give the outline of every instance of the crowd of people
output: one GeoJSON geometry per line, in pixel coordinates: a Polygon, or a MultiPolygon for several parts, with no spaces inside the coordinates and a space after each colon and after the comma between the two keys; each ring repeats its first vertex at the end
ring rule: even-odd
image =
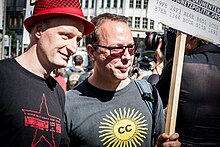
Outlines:
{"type": "Polygon", "coordinates": [[[20,56],[0,61],[0,113],[0,147],[33,147],[37,146],[46,147],[64,147],[119,146],[130,147],[134,146],[147,147],[175,147],[220,146],[219,124],[220,120],[219,106],[220,88],[220,48],[216,45],[187,34],[182,78],[179,97],[180,101],[177,118],[176,133],[170,134],[165,133],[165,115],[164,110],[168,103],[169,92],[173,62],[172,58],[167,64],[163,64],[164,56],[160,50],[163,42],[159,43],[155,53],[157,60],[150,77],[142,77],[138,79],[130,77],[137,49],[137,45],[134,40],[129,26],[127,17],[111,13],[102,13],[88,21],[84,16],[78,0],[37,0],[34,8],[33,15],[24,21],[25,28],[30,34],[30,44],[27,50],[20,56]],[[84,35],[86,39],[86,49],[92,63],[88,72],[82,67],[83,59],[80,55],[74,55],[77,50],[77,44],[84,35]],[[64,70],[70,57],[73,57],[73,66],[68,71],[64,70]]]}

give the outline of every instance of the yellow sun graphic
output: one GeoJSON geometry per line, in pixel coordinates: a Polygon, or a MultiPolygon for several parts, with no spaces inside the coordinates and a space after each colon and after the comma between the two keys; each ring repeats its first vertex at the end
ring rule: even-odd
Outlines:
{"type": "Polygon", "coordinates": [[[99,132],[99,136],[101,139],[101,141],[105,146],[110,147],[130,147],[135,146],[133,147],[141,146],[141,142],[144,142],[143,138],[144,139],[147,133],[148,127],[147,129],[148,124],[146,122],[145,116],[144,116],[137,110],[128,108],[127,111],[125,107],[123,110],[119,107],[118,112],[115,108],[114,113],[112,112],[111,111],[109,116],[107,113],[106,118],[103,118],[103,121],[99,127],[100,131],[99,132]]]}

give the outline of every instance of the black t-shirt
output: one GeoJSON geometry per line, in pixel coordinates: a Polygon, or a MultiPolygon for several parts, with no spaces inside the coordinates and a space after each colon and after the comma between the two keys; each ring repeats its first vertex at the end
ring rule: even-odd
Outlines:
{"type": "Polygon", "coordinates": [[[57,82],[51,77],[44,79],[28,71],[18,64],[15,59],[0,60],[0,146],[3,147],[29,147],[33,146],[40,147],[57,147],[63,144],[67,143],[66,132],[63,119],[64,117],[63,113],[64,109],[64,92],[57,82]]]}
{"type": "MultiPolygon", "coordinates": [[[[184,56],[184,60],[183,67],[179,98],[178,112],[177,115],[176,130],[180,135],[180,140],[183,146],[198,147],[205,146],[209,146],[215,147],[220,146],[220,85],[220,48],[211,44],[203,45],[195,49],[189,54],[184,56]]],[[[171,78],[172,68],[172,60],[166,66],[160,79],[156,85],[162,99],[164,106],[166,106],[168,102],[169,91],[171,78]]]]}
{"type": "MultiPolygon", "coordinates": [[[[107,91],[99,89],[91,85],[87,79],[79,85],[73,90],[68,91],[66,97],[66,101],[65,112],[67,120],[67,131],[71,140],[71,146],[77,147],[80,146],[94,147],[109,146],[124,146],[131,147],[135,146],[146,147],[151,147],[151,142],[152,116],[143,100],[137,87],[133,81],[128,85],[122,89],[117,91],[107,91]]],[[[163,102],[159,101],[159,105],[156,114],[158,119],[155,131],[157,132],[157,135],[163,132],[164,126],[164,116],[162,107],[162,103],[163,102]]]]}

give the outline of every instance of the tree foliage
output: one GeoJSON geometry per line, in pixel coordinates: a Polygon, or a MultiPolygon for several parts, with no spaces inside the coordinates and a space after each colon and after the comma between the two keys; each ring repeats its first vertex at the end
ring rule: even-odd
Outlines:
{"type": "Polygon", "coordinates": [[[16,52],[17,41],[16,37],[17,35],[15,31],[10,30],[6,28],[6,33],[5,34],[9,36],[12,36],[11,49],[12,52],[16,52]]]}

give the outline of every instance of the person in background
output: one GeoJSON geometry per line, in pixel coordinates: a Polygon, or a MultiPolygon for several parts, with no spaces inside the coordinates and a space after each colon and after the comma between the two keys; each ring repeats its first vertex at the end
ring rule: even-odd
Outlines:
{"type": "Polygon", "coordinates": [[[84,71],[83,64],[83,57],[80,55],[75,55],[73,58],[74,63],[74,67],[80,71],[83,72],[84,71]]]}
{"type": "Polygon", "coordinates": [[[63,89],[65,93],[67,90],[67,80],[64,76],[64,68],[57,68],[59,69],[55,69],[52,74],[52,76],[60,85],[63,89]]]}
{"type": "Polygon", "coordinates": [[[77,84],[81,83],[82,82],[90,76],[92,75],[93,71],[93,66],[92,65],[88,65],[85,72],[81,74],[78,80],[77,84]]]}
{"type": "Polygon", "coordinates": [[[74,62],[72,67],[70,69],[68,73],[68,90],[73,88],[76,84],[77,85],[79,78],[81,75],[81,74],[85,72],[83,66],[83,57],[80,55],[75,55],[73,58],[73,62],[74,62]]]}
{"type": "MultiPolygon", "coordinates": [[[[148,147],[156,145],[156,141],[151,141],[160,135],[157,141],[157,146],[180,146],[180,142],[178,140],[178,133],[170,134],[172,135],[162,134],[164,131],[164,116],[162,103],[160,98],[158,98],[157,105],[157,109],[154,110],[156,118],[154,123],[152,115],[142,97],[137,86],[135,85],[134,81],[129,78],[128,74],[133,63],[136,46],[130,29],[128,25],[128,20],[126,17],[114,14],[105,13],[93,18],[92,21],[96,26],[94,31],[90,34],[86,36],[87,51],[93,63],[93,72],[90,77],[83,81],[83,82],[66,93],[65,118],[66,118],[67,130],[70,140],[70,146],[74,147],[89,146],[122,146],[129,147],[133,146],[148,147]],[[155,127],[154,131],[151,130],[155,127]]],[[[159,97],[159,96],[155,90],[153,96],[154,97],[159,97]]]]}
{"type": "Polygon", "coordinates": [[[64,123],[64,109],[65,95],[63,90],[57,82],[49,75],[55,68],[62,68],[66,66],[69,58],[76,52],[78,42],[83,36],[93,31],[94,25],[85,19],[78,0],[37,0],[34,7],[33,15],[25,20],[24,23],[26,29],[30,34],[30,43],[26,51],[21,55],[15,58],[6,59],[0,61],[0,131],[0,147],[36,147],[53,147],[68,146],[69,142],[64,123]]]}
{"type": "MultiPolygon", "coordinates": [[[[180,135],[180,140],[183,147],[211,146],[215,147],[220,146],[220,133],[219,135],[220,127],[220,98],[220,55],[220,49],[218,46],[198,38],[191,35],[187,35],[186,42],[184,60],[183,65],[179,99],[178,111],[177,115],[176,130],[180,135]]],[[[170,86],[173,61],[172,59],[171,61],[167,63],[163,70],[160,80],[156,84],[165,108],[168,103],[169,92],[170,86]]]]}
{"type": "Polygon", "coordinates": [[[152,66],[152,74],[149,76],[144,77],[142,78],[146,80],[153,85],[156,85],[159,80],[160,76],[162,73],[164,66],[164,55],[162,51],[161,52],[162,43],[163,43],[161,39],[160,39],[157,49],[155,51],[155,55],[156,61],[153,61],[151,62],[152,66]]]}

